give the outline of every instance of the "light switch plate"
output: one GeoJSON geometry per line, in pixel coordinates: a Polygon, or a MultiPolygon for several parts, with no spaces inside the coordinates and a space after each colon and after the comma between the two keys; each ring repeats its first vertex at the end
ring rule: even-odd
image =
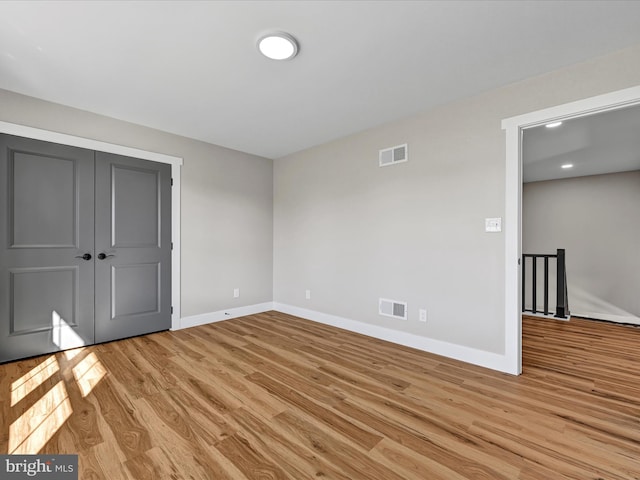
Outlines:
{"type": "Polygon", "coordinates": [[[494,218],[485,218],[485,232],[495,233],[496,232],[501,232],[502,228],[501,227],[502,219],[501,217],[498,217],[494,218]]]}

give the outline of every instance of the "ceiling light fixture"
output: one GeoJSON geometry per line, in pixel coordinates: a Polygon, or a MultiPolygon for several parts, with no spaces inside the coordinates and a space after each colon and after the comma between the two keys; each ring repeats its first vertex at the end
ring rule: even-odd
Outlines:
{"type": "Polygon", "coordinates": [[[548,128],[555,128],[561,125],[562,125],[563,122],[562,121],[559,121],[551,123],[545,125],[547,129],[548,128]]]}
{"type": "Polygon", "coordinates": [[[289,34],[281,32],[277,32],[275,33],[271,33],[260,38],[258,42],[258,48],[261,53],[268,58],[275,60],[289,60],[296,56],[298,52],[298,45],[296,40],[289,34]]]}
{"type": "Polygon", "coordinates": [[[564,164],[560,166],[562,167],[560,168],[564,169],[568,169],[573,168],[573,164],[564,164]]]}

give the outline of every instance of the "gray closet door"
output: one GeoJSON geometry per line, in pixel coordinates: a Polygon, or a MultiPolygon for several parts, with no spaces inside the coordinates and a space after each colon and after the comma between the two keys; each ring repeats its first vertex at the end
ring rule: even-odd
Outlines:
{"type": "Polygon", "coordinates": [[[149,161],[111,154],[96,152],[96,244],[96,271],[96,308],[95,341],[102,342],[167,329],[171,326],[171,203],[170,166],[149,161]]]}
{"type": "Polygon", "coordinates": [[[0,135],[0,362],[94,343],[94,227],[93,223],[94,201],[94,152],[77,148],[6,135],[0,135]]]}

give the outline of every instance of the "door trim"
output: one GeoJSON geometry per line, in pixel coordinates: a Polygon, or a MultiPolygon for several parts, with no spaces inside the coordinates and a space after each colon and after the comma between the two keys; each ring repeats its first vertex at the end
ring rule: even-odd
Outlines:
{"type": "Polygon", "coordinates": [[[0,121],[0,133],[30,138],[55,143],[138,158],[171,165],[171,174],[173,182],[172,193],[172,241],[173,245],[172,256],[172,290],[171,294],[173,310],[171,317],[172,321],[171,330],[181,329],[181,307],[180,302],[181,257],[180,230],[181,220],[180,216],[181,168],[183,164],[183,158],[86,138],[7,122],[0,121]]]}
{"type": "Polygon", "coordinates": [[[505,358],[504,371],[518,375],[522,370],[521,283],[519,260],[522,252],[521,226],[522,208],[522,170],[521,143],[523,130],[556,121],[567,120],[640,104],[640,86],[637,86],[508,118],[502,121],[502,128],[506,134],[506,170],[505,201],[505,319],[505,358]]]}

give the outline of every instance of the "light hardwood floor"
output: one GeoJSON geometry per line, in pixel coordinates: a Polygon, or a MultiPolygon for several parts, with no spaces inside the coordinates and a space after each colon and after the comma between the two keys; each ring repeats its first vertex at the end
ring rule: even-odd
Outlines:
{"type": "Polygon", "coordinates": [[[0,365],[0,453],[79,453],[80,479],[288,479],[415,480],[502,479],[640,479],[640,329],[581,320],[566,322],[524,318],[524,375],[514,377],[278,313],[270,312],[175,332],[166,332],[0,365]]]}

